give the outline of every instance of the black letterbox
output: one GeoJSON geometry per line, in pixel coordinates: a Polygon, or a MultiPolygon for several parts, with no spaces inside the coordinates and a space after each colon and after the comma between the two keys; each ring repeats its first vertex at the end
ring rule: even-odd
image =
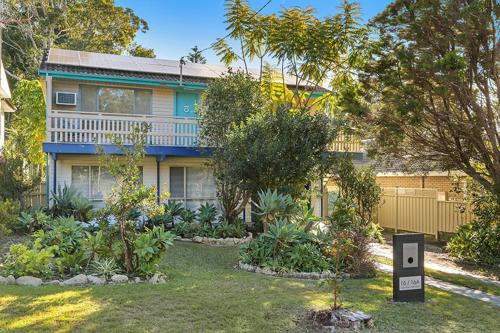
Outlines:
{"type": "Polygon", "coordinates": [[[411,302],[418,301],[422,302],[425,300],[424,273],[424,234],[418,233],[411,233],[407,234],[397,234],[393,235],[393,300],[397,302],[411,302]]]}

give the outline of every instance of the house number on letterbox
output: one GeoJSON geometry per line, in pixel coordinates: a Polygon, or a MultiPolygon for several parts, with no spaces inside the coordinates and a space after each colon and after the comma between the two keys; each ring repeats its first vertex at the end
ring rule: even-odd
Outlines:
{"type": "Polygon", "coordinates": [[[411,276],[409,277],[403,277],[399,278],[399,290],[403,291],[404,290],[411,290],[420,289],[422,288],[421,277],[422,276],[411,276]]]}

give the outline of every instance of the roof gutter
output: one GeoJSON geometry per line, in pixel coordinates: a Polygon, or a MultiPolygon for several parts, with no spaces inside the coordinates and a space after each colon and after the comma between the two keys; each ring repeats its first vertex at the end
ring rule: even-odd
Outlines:
{"type": "Polygon", "coordinates": [[[133,84],[155,86],[178,87],[202,90],[207,87],[207,83],[190,83],[174,81],[157,80],[137,78],[123,77],[119,76],[101,75],[92,74],[72,73],[55,71],[51,71],[40,69],[38,72],[40,76],[45,75],[45,76],[49,75],[55,78],[78,80],[92,81],[112,83],[133,84]]]}

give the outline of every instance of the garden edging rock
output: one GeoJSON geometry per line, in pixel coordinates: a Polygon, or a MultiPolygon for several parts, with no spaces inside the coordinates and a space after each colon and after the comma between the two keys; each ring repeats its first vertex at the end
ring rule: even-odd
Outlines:
{"type": "Polygon", "coordinates": [[[22,276],[16,279],[11,274],[7,278],[0,275],[0,284],[15,284],[23,286],[30,286],[34,287],[43,286],[74,286],[97,285],[113,284],[136,283],[149,282],[153,284],[162,284],[167,282],[165,275],[161,274],[156,274],[149,280],[144,281],[139,277],[133,277],[129,279],[128,276],[119,274],[113,275],[109,281],[103,278],[97,276],[91,275],[80,274],[63,281],[57,279],[45,281],[39,278],[31,276],[22,276]]]}
{"type": "MultiPolygon", "coordinates": [[[[331,272],[292,272],[277,272],[272,270],[268,268],[262,268],[258,266],[255,266],[248,264],[239,261],[239,268],[244,271],[265,275],[270,276],[280,277],[301,279],[316,280],[323,280],[335,278],[335,273],[331,272]]],[[[349,274],[343,274],[345,278],[350,278],[349,274]]]]}
{"type": "Polygon", "coordinates": [[[36,287],[42,285],[43,282],[42,279],[31,276],[22,276],[16,279],[16,283],[19,285],[28,286],[34,286],[36,287]]]}
{"type": "Polygon", "coordinates": [[[199,243],[207,245],[222,246],[231,246],[245,244],[249,243],[252,239],[252,234],[248,233],[247,237],[243,238],[216,238],[196,236],[192,238],[188,238],[176,237],[175,240],[183,242],[190,242],[199,243]]]}

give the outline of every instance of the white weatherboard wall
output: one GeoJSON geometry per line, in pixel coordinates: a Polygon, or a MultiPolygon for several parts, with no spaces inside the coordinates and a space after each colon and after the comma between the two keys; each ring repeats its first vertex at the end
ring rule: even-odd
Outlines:
{"type": "MultiPolygon", "coordinates": [[[[53,109],[58,110],[77,110],[78,106],[67,106],[55,104],[55,100],[56,92],[72,92],[77,93],[77,101],[80,101],[79,90],[80,92],[79,85],[94,85],[110,87],[135,88],[148,90],[152,90],[152,115],[159,116],[174,116],[174,91],[172,88],[162,87],[157,87],[151,88],[150,86],[130,85],[122,85],[103,83],[99,83],[88,81],[65,80],[59,79],[53,79],[53,109]]],[[[88,110],[80,110],[78,111],[90,111],[88,110]]]]}
{"type": "MultiPolygon", "coordinates": [[[[99,165],[98,155],[63,155],[61,154],[57,156],[56,171],[57,172],[56,179],[56,187],[64,187],[64,185],[71,186],[72,170],[72,166],[83,165],[99,165]]],[[[156,161],[154,157],[146,157],[143,164],[143,181],[145,185],[150,186],[156,185],[156,161]]],[[[49,171],[50,191],[53,191],[53,161],[51,161],[50,169],[49,171]]]]}

